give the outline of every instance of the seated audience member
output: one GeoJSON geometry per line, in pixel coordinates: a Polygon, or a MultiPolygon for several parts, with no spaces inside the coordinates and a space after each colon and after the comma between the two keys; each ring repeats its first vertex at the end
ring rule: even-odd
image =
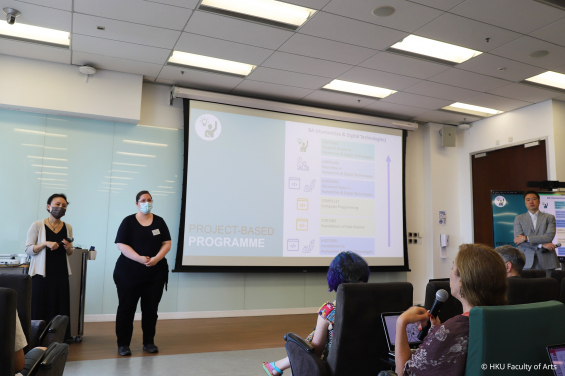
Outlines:
{"type": "Polygon", "coordinates": [[[502,258],[489,246],[478,244],[464,244],[459,247],[459,251],[454,261],[450,275],[450,283],[451,295],[458,299],[462,304],[464,313],[448,320],[442,324],[439,319],[432,317],[423,307],[412,307],[403,313],[397,320],[396,337],[396,356],[395,360],[397,375],[402,376],[427,376],[446,375],[453,376],[464,375],[465,371],[469,336],[469,312],[473,306],[490,306],[507,304],[506,294],[507,284],[506,269],[502,258]],[[420,347],[412,355],[408,342],[406,328],[408,324],[419,322],[423,327],[426,323],[429,317],[433,325],[420,347]]]}
{"type": "Polygon", "coordinates": [[[515,277],[520,277],[522,271],[525,265],[526,261],[525,255],[521,251],[514,247],[510,245],[506,245],[495,248],[495,251],[497,251],[503,259],[506,265],[507,275],[508,278],[515,277]]]}
{"type": "MultiPolygon", "coordinates": [[[[14,364],[15,372],[16,376],[27,375],[30,369],[25,369],[26,363],[23,347],[27,346],[27,341],[17,313],[16,314],[15,351],[14,364]]],[[[44,347],[36,347],[31,351],[39,351],[43,352],[47,349],[44,347]]]]}
{"type": "MultiPolygon", "coordinates": [[[[339,253],[331,262],[327,276],[329,291],[337,291],[339,285],[343,283],[350,283],[367,282],[369,278],[370,272],[369,266],[363,258],[355,253],[347,251],[339,253]]],[[[316,326],[313,332],[306,338],[312,345],[315,349],[316,354],[325,362],[332,343],[334,318],[336,306],[336,300],[322,304],[322,306],[318,312],[318,317],[316,326]]],[[[282,375],[284,370],[290,368],[290,363],[288,357],[277,361],[268,363],[268,362],[263,363],[263,368],[267,374],[273,376],[282,375]]]]}

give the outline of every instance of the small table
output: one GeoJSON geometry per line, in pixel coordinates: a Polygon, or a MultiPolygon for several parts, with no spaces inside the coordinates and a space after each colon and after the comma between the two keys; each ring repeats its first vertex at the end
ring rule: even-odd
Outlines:
{"type": "Polygon", "coordinates": [[[29,264],[21,264],[23,265],[14,266],[4,265],[0,265],[0,273],[17,274],[28,274],[29,264]]]}

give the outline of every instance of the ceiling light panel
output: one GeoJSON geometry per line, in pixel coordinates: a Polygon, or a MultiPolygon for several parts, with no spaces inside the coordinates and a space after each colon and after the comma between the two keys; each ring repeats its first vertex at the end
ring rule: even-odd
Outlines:
{"type": "Polygon", "coordinates": [[[453,112],[468,114],[483,117],[487,117],[500,114],[505,111],[501,111],[484,107],[477,106],[458,102],[442,108],[442,110],[453,112]]]}
{"type": "Polygon", "coordinates": [[[390,47],[387,51],[423,58],[434,61],[453,65],[461,63],[482,54],[482,52],[435,40],[414,35],[410,35],[407,37],[390,47]]]}
{"type": "Polygon", "coordinates": [[[397,91],[384,88],[339,80],[334,80],[323,87],[322,90],[328,90],[348,93],[367,97],[376,98],[384,98],[397,91]]]}
{"type": "Polygon", "coordinates": [[[558,73],[556,72],[548,71],[541,74],[525,79],[525,83],[533,83],[538,84],[545,87],[553,88],[557,88],[565,90],[565,74],[558,73]]]}
{"type": "Polygon", "coordinates": [[[168,63],[170,65],[193,68],[206,71],[219,72],[239,77],[245,77],[251,73],[256,66],[248,64],[227,60],[215,58],[178,51],[174,51],[168,63]]]}
{"type": "Polygon", "coordinates": [[[7,22],[2,20],[0,23],[0,37],[19,40],[36,42],[37,43],[44,44],[52,46],[68,48],[70,44],[70,33],[68,32],[57,30],[18,23],[10,26],[7,22]]]}
{"type": "Polygon", "coordinates": [[[267,24],[293,30],[297,29],[316,13],[316,10],[282,2],[273,0],[203,0],[198,9],[206,11],[235,17],[267,24]]]}

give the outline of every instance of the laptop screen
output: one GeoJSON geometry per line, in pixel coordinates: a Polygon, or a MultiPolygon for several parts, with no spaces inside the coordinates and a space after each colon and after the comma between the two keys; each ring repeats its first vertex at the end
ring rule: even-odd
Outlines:
{"type": "MultiPolygon", "coordinates": [[[[383,313],[382,316],[388,343],[389,343],[389,350],[392,351],[394,350],[395,341],[396,337],[396,323],[398,318],[402,312],[397,313],[383,313]]],[[[418,323],[408,324],[406,330],[409,344],[411,348],[415,347],[421,343],[417,337],[420,331],[418,329],[418,323]]]]}
{"type": "Polygon", "coordinates": [[[549,357],[553,365],[554,372],[556,376],[565,376],[565,343],[560,345],[556,345],[548,346],[547,349],[549,357]]]}

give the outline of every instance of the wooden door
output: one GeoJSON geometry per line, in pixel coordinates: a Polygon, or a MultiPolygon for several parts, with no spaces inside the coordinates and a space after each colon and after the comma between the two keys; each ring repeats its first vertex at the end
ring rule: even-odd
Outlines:
{"type": "Polygon", "coordinates": [[[547,179],[546,141],[540,141],[538,146],[526,148],[522,145],[495,150],[486,153],[486,156],[477,158],[473,155],[472,160],[473,215],[474,221],[474,242],[494,246],[492,208],[490,190],[511,191],[520,191],[531,189],[527,187],[527,181],[543,181],[547,179]]]}

